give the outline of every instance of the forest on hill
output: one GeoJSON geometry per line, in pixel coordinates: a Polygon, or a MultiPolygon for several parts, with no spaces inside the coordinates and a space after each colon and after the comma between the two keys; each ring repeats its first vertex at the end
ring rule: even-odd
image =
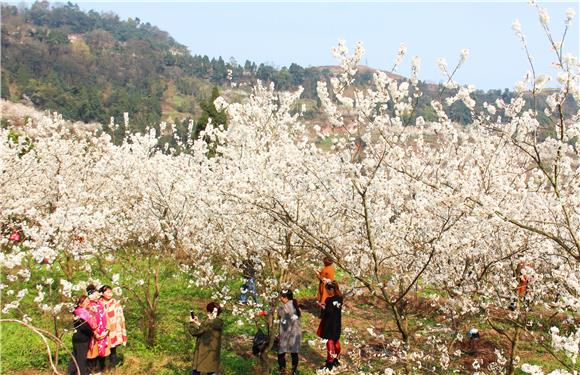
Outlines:
{"type": "MultiPolygon", "coordinates": [[[[1,55],[1,94],[4,99],[32,104],[39,109],[55,111],[72,120],[102,123],[107,132],[111,116],[120,119],[126,111],[131,116],[131,132],[140,131],[161,121],[171,121],[183,133],[191,119],[196,124],[208,117],[207,107],[211,107],[215,92],[213,87],[237,100],[245,97],[257,80],[273,82],[278,90],[293,90],[300,86],[304,87],[302,98],[306,105],[305,119],[318,119],[321,112],[315,89],[318,81],[328,81],[334,74],[334,67],[303,67],[294,63],[287,67],[279,68],[246,60],[242,65],[231,58],[201,56],[176,41],[166,32],[138,18],[123,20],[113,13],[84,12],[74,3],[54,5],[46,1],[38,1],[27,7],[2,4],[1,55]]],[[[443,86],[419,81],[418,86],[424,94],[414,104],[415,110],[408,118],[410,124],[420,115],[429,122],[436,119],[435,111],[431,107],[431,100],[450,96],[443,86]]],[[[482,103],[493,103],[498,97],[507,102],[516,95],[507,89],[485,91],[477,90],[472,93],[480,111],[482,103]]],[[[460,100],[448,108],[449,119],[464,124],[471,122],[472,116],[469,109],[460,100]]],[[[374,69],[361,67],[355,83],[358,88],[372,85],[374,69]]],[[[399,80],[406,78],[391,74],[399,80]]]]}

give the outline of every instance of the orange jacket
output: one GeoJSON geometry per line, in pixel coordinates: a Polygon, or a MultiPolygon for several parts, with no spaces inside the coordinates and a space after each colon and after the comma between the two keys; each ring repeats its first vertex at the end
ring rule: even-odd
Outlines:
{"type": "Polygon", "coordinates": [[[331,281],[335,281],[335,270],[333,265],[326,266],[318,273],[319,285],[317,296],[317,301],[323,304],[328,296],[325,286],[324,279],[327,279],[331,281]]]}

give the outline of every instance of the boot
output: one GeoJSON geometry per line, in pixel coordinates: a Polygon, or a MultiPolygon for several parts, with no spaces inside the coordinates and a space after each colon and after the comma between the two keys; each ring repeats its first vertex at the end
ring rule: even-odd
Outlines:
{"type": "Polygon", "coordinates": [[[329,362],[325,363],[326,364],[322,366],[321,365],[320,370],[326,370],[331,371],[333,369],[334,365],[334,363],[332,362],[329,362]]]}

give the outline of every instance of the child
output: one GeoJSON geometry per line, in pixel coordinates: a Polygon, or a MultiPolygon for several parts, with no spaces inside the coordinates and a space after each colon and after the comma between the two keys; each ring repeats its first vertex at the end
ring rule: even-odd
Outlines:
{"type": "Polygon", "coordinates": [[[239,303],[245,304],[248,302],[248,298],[250,295],[255,305],[257,302],[257,294],[255,276],[256,272],[254,263],[252,259],[248,258],[242,262],[241,267],[243,274],[243,284],[241,287],[241,291],[239,299],[239,303]]]}

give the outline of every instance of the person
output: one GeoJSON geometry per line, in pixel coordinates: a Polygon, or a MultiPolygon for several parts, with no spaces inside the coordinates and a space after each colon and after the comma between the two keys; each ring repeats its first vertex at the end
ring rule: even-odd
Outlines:
{"type": "Polygon", "coordinates": [[[243,281],[240,292],[239,301],[240,303],[245,304],[248,302],[248,297],[250,296],[254,303],[257,303],[257,293],[255,277],[256,271],[254,261],[249,257],[242,262],[240,267],[242,271],[243,281]]]}
{"type": "Polygon", "coordinates": [[[330,281],[325,286],[328,296],[322,305],[321,321],[317,333],[319,337],[327,340],[327,357],[325,365],[320,368],[330,370],[341,365],[339,361],[341,349],[340,343],[341,327],[341,314],[343,302],[343,297],[336,281],[330,281]]]}
{"type": "Polygon", "coordinates": [[[521,299],[525,298],[527,293],[529,278],[525,270],[527,267],[532,268],[523,261],[520,261],[516,268],[516,277],[518,282],[516,290],[518,295],[521,299]]]}
{"type": "Polygon", "coordinates": [[[73,324],[74,328],[74,332],[72,337],[73,351],[73,356],[75,361],[70,360],[68,374],[70,375],[88,375],[87,355],[89,350],[89,345],[93,336],[93,332],[96,327],[96,323],[94,317],[88,309],[89,307],[89,300],[87,295],[83,295],[78,298],[74,312],[74,320],[73,324]]]}
{"type": "Polygon", "coordinates": [[[280,298],[281,304],[278,308],[279,326],[279,337],[278,360],[279,368],[281,374],[286,374],[286,353],[290,353],[292,365],[291,375],[296,375],[299,361],[298,354],[300,350],[300,345],[302,336],[300,320],[301,312],[297,302],[294,298],[291,290],[287,289],[280,292],[280,298]]]}
{"type": "Polygon", "coordinates": [[[320,307],[325,301],[328,296],[325,286],[327,283],[335,280],[335,271],[332,258],[328,257],[324,257],[323,260],[324,267],[322,269],[318,274],[317,272],[317,277],[319,280],[319,285],[317,295],[317,303],[320,307]]]}
{"type": "Polygon", "coordinates": [[[101,301],[104,307],[109,333],[108,337],[110,349],[109,363],[111,368],[115,368],[117,364],[117,347],[122,345],[125,346],[127,341],[127,336],[125,324],[125,319],[123,309],[120,302],[113,298],[113,293],[112,289],[109,285],[105,285],[100,288],[99,292],[101,293],[101,301]]]}
{"type": "Polygon", "coordinates": [[[219,316],[222,311],[221,307],[215,302],[211,302],[206,306],[207,318],[204,322],[200,322],[197,316],[190,318],[190,322],[188,328],[190,334],[196,338],[196,346],[193,355],[193,361],[192,365],[193,369],[192,375],[199,375],[204,374],[213,375],[218,372],[220,365],[220,358],[222,335],[224,323],[219,316]]]}
{"type": "Polygon", "coordinates": [[[94,371],[96,367],[97,372],[94,375],[101,375],[105,368],[105,359],[110,353],[110,349],[108,337],[109,332],[107,328],[107,318],[103,304],[100,299],[101,295],[97,289],[93,284],[89,284],[86,289],[89,301],[89,309],[95,317],[96,327],[94,331],[94,336],[89,345],[88,360],[89,367],[94,371]]]}

